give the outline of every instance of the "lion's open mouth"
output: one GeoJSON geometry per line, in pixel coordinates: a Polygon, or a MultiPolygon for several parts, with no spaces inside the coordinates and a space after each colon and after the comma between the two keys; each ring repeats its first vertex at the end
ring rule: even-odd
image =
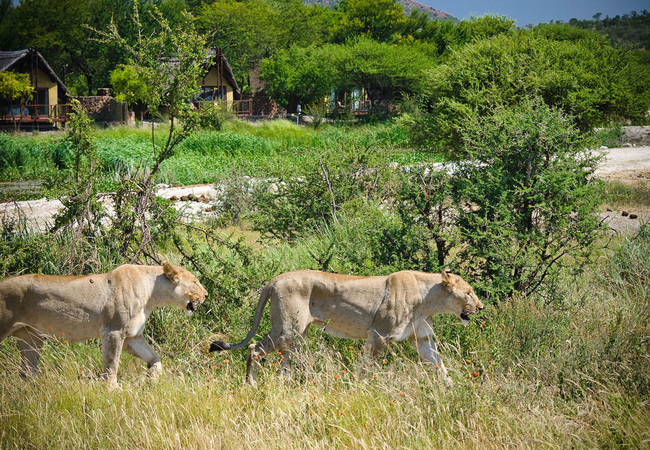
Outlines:
{"type": "Polygon", "coordinates": [[[463,310],[460,315],[461,319],[468,321],[470,320],[470,316],[474,314],[474,312],[467,310],[463,310]]]}
{"type": "Polygon", "coordinates": [[[194,304],[199,302],[195,302],[189,301],[186,307],[187,310],[191,312],[194,312],[197,305],[194,304]]]}

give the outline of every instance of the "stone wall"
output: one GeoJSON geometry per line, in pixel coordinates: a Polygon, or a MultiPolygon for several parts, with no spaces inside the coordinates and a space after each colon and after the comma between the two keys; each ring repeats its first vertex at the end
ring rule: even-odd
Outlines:
{"type": "MultiPolygon", "coordinates": [[[[100,96],[90,96],[74,97],[79,101],[86,112],[95,122],[100,123],[118,122],[125,123],[128,121],[129,116],[126,102],[119,102],[115,100],[115,98],[109,95],[104,95],[100,96]]],[[[101,93],[107,93],[105,91],[101,93]]]]}

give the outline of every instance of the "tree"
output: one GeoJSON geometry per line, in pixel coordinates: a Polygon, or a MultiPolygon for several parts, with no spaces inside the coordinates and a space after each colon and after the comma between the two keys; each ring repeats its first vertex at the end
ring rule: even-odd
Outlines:
{"type": "Polygon", "coordinates": [[[331,54],[332,46],[302,48],[294,46],[287,50],[280,50],[272,57],[262,61],[260,73],[260,77],[266,84],[265,90],[269,96],[275,100],[280,106],[294,110],[297,103],[301,102],[306,106],[315,104],[328,95],[335,82],[335,72],[331,54]]]}
{"type": "Polygon", "coordinates": [[[570,25],[564,24],[540,24],[531,29],[532,32],[551,40],[558,41],[575,41],[588,40],[597,42],[600,41],[600,45],[604,45],[607,41],[605,37],[591,30],[576,28],[570,25]]]}
{"type": "Polygon", "coordinates": [[[275,14],[273,22],[267,25],[277,28],[277,40],[276,45],[278,49],[287,49],[293,46],[306,47],[314,45],[321,45],[329,41],[331,29],[337,21],[339,13],[328,7],[315,4],[306,4],[299,0],[269,0],[275,14]]]}
{"type": "Polygon", "coordinates": [[[115,95],[116,100],[121,101],[125,101],[130,105],[139,102],[144,102],[147,97],[147,87],[144,80],[138,77],[137,71],[135,67],[126,65],[122,65],[111,72],[110,79],[115,95]]]}
{"type": "Polygon", "coordinates": [[[127,51],[131,59],[125,71],[133,73],[139,88],[145,87],[138,95],[155,119],[168,121],[169,126],[163,139],[157,139],[155,122],[151,124],[151,158],[145,165],[121,183],[115,195],[115,209],[116,215],[111,231],[121,243],[121,254],[130,254],[133,259],[154,253],[154,224],[159,232],[164,233],[172,227],[174,222],[167,217],[173,211],[161,204],[154,194],[154,181],[161,164],[173,155],[181,142],[197,128],[201,119],[201,113],[192,107],[190,101],[199,91],[198,83],[204,74],[206,65],[212,64],[206,37],[197,32],[189,15],[183,14],[183,22],[173,28],[157,8],[152,7],[151,18],[158,26],[156,33],[144,34],[138,8],[136,3],[133,14],[134,25],[138,31],[138,40],[132,45],[120,34],[114,22],[107,31],[97,31],[100,42],[121,46],[127,51]]]}
{"type": "Polygon", "coordinates": [[[590,142],[573,124],[571,119],[557,108],[549,107],[540,99],[527,98],[514,107],[495,106],[494,113],[488,116],[473,116],[464,122],[462,137],[468,159],[459,165],[455,195],[462,249],[457,258],[464,271],[480,282],[483,289],[498,297],[508,296],[516,292],[531,293],[558,274],[567,265],[578,267],[589,259],[602,224],[598,214],[601,182],[592,176],[601,158],[599,154],[589,150],[590,142]]]}
{"type": "Polygon", "coordinates": [[[511,34],[503,34],[473,43],[454,51],[446,62],[429,71],[426,90],[427,110],[421,115],[409,119],[414,144],[440,149],[454,149],[462,154],[461,129],[466,118],[473,116],[488,116],[495,107],[513,105],[532,94],[538,96],[548,105],[557,107],[573,117],[576,125],[583,130],[626,119],[643,121],[643,111],[647,111],[650,74],[639,66],[629,51],[612,48],[602,38],[557,41],[545,38],[534,32],[519,31],[511,34]]]}
{"type": "Polygon", "coordinates": [[[29,74],[17,73],[10,71],[0,72],[0,98],[1,98],[13,101],[21,101],[29,100],[33,93],[33,88],[30,79],[29,74]]]}
{"type": "MultiPolygon", "coordinates": [[[[17,101],[21,105],[25,104],[32,99],[33,93],[33,88],[28,74],[15,73],[11,71],[0,72],[0,98],[8,100],[12,102],[17,101]]],[[[13,121],[15,129],[18,129],[22,121],[23,115],[22,106],[19,107],[18,122],[12,110],[13,121]]]]}
{"type": "Polygon", "coordinates": [[[395,0],[346,0],[339,5],[343,15],[334,26],[332,32],[334,41],[342,43],[349,39],[363,36],[381,42],[387,42],[398,39],[405,22],[404,7],[395,0]]]}
{"type": "Polygon", "coordinates": [[[345,91],[361,88],[365,89],[373,107],[377,104],[377,100],[384,99],[394,101],[406,94],[420,94],[424,88],[426,70],[432,67],[433,63],[426,52],[429,48],[418,45],[391,45],[374,41],[368,38],[360,38],[344,46],[338,47],[338,51],[334,53],[334,62],[336,70],[336,88],[345,91]]]}
{"type": "Polygon", "coordinates": [[[293,47],[287,51],[279,51],[272,57],[262,61],[260,76],[266,83],[266,90],[270,97],[283,106],[293,107],[299,101],[308,104],[312,104],[325,97],[334,89],[345,91],[363,88],[368,94],[372,107],[376,106],[379,100],[396,100],[406,94],[420,94],[425,78],[425,70],[431,67],[432,63],[428,53],[431,47],[424,44],[392,45],[381,43],[362,37],[343,45],[327,45],[320,47],[299,48],[293,47]]]}
{"type": "Polygon", "coordinates": [[[457,41],[464,44],[476,40],[484,39],[515,30],[515,21],[504,16],[488,14],[478,17],[472,17],[468,20],[461,21],[456,26],[457,41]]]}

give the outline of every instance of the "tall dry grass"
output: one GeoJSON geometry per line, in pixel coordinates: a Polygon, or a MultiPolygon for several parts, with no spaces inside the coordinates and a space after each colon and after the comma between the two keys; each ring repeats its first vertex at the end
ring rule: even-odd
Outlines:
{"type": "Polygon", "coordinates": [[[646,227],[637,237],[623,239],[607,260],[592,272],[567,277],[560,286],[565,300],[549,303],[540,298],[517,298],[493,307],[465,329],[452,319],[435,320],[443,355],[456,384],[449,390],[437,382],[431,368],[419,363],[413,352],[403,344],[391,345],[378,365],[370,365],[361,356],[361,342],[332,340],[317,331],[312,332],[290,377],[278,372],[279,356],[271,355],[263,363],[258,387],[243,386],[244,352],[207,354],[211,331],[176,311],[163,310],[167,338],[155,344],[163,359],[164,371],[159,381],[148,379],[142,362],[124,354],[119,374],[121,389],[113,392],[95,376],[102,365],[98,344],[48,344],[42,363],[42,376],[29,382],[18,378],[18,354],[11,339],[0,342],[0,448],[346,448],[644,448],[650,443],[649,364],[650,304],[647,294],[647,269],[636,272],[621,270],[638,261],[641,270],[650,253],[650,235],[646,227]]]}

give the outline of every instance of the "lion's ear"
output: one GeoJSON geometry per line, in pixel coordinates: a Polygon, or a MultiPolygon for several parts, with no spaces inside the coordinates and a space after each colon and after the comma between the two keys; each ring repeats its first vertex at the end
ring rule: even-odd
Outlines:
{"type": "Polygon", "coordinates": [[[177,284],[179,283],[180,279],[178,275],[178,272],[172,265],[165,261],[164,263],[163,261],[163,271],[166,276],[172,283],[177,284]]]}
{"type": "Polygon", "coordinates": [[[455,283],[455,279],[453,275],[449,269],[444,269],[441,274],[442,275],[443,283],[444,286],[449,287],[453,286],[455,283]]]}

